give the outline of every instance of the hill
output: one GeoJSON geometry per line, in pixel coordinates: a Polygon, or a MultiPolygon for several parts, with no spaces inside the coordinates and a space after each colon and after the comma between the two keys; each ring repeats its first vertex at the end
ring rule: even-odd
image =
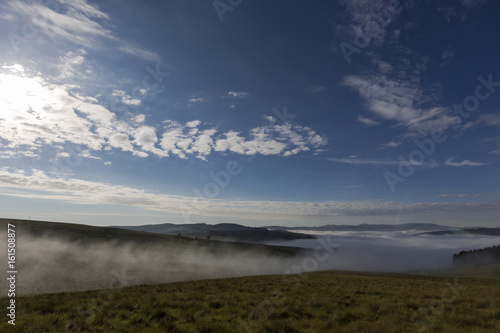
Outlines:
{"type": "MultiPolygon", "coordinates": [[[[445,332],[463,333],[486,332],[498,332],[500,328],[500,277],[497,273],[486,278],[451,277],[378,273],[331,272],[318,272],[298,275],[273,275],[185,282],[94,291],[50,294],[18,298],[16,331],[21,332],[253,332],[445,332]]],[[[0,322],[0,331],[9,332],[9,327],[5,320],[0,322]]],[[[2,306],[6,305],[6,299],[1,299],[2,306]]]]}
{"type": "MultiPolygon", "coordinates": [[[[105,288],[111,285],[117,286],[162,283],[177,281],[262,274],[283,273],[289,261],[306,254],[308,250],[298,248],[189,238],[113,228],[50,222],[0,219],[0,230],[6,230],[6,223],[16,224],[16,250],[19,275],[18,287],[19,293],[26,294],[83,290],[105,288]]],[[[0,247],[7,248],[7,238],[3,236],[0,240],[0,247]]],[[[7,279],[1,279],[0,286],[6,291],[7,279]]]]}
{"type": "Polygon", "coordinates": [[[241,225],[229,223],[224,223],[213,225],[203,223],[191,224],[176,224],[167,223],[163,224],[134,226],[115,226],[117,228],[155,233],[175,235],[181,235],[191,237],[208,238],[222,240],[250,242],[261,243],[271,241],[293,240],[302,239],[313,239],[317,237],[309,235],[292,232],[284,230],[270,230],[265,227],[249,227],[241,225]]]}
{"type": "Polygon", "coordinates": [[[453,262],[454,266],[459,267],[471,267],[491,264],[496,263],[500,263],[500,245],[491,247],[466,251],[462,251],[457,254],[454,254],[453,258],[453,262]]]}
{"type": "Polygon", "coordinates": [[[25,220],[7,219],[0,218],[0,225],[4,226],[8,223],[15,223],[17,229],[19,229],[21,234],[36,237],[53,237],[86,245],[98,242],[112,242],[115,244],[127,244],[131,242],[135,243],[134,245],[141,246],[157,244],[185,247],[201,247],[212,251],[223,250],[225,251],[228,247],[243,250],[249,250],[265,252],[268,254],[281,255],[294,255],[300,252],[302,249],[291,247],[262,245],[258,244],[251,244],[239,242],[230,242],[202,239],[194,239],[190,237],[176,236],[137,230],[133,230],[116,227],[101,227],[69,223],[25,220]]]}

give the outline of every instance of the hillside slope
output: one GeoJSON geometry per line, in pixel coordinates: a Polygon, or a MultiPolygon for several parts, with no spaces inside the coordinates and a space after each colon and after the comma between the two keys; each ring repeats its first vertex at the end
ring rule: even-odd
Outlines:
{"type": "Polygon", "coordinates": [[[73,242],[78,242],[83,245],[93,244],[100,242],[112,242],[116,244],[127,244],[131,242],[138,246],[157,244],[179,247],[187,247],[194,248],[198,247],[215,251],[226,251],[229,249],[248,250],[260,252],[267,254],[288,256],[299,254],[302,250],[294,247],[276,246],[272,246],[239,242],[230,242],[202,239],[195,239],[187,237],[132,230],[115,227],[101,227],[69,223],[25,220],[9,219],[0,218],[0,229],[5,231],[7,223],[14,223],[19,231],[19,235],[27,235],[35,237],[53,237],[73,242]]]}
{"type": "MultiPolygon", "coordinates": [[[[164,283],[178,281],[263,274],[281,273],[286,269],[289,262],[306,253],[304,249],[256,244],[229,242],[201,239],[195,239],[112,228],[87,226],[74,224],[1,219],[0,230],[5,233],[7,223],[16,224],[16,239],[17,269],[19,273],[18,289],[20,294],[26,294],[83,290],[144,284],[164,283]]],[[[7,248],[7,237],[0,237],[0,247],[7,248]]],[[[6,291],[7,280],[1,278],[0,287],[6,291]]]]}
{"type": "Polygon", "coordinates": [[[241,225],[229,223],[223,223],[212,225],[203,223],[191,224],[176,224],[166,223],[164,224],[134,226],[117,226],[117,228],[156,233],[175,235],[179,234],[184,236],[236,241],[262,243],[272,241],[307,239],[313,239],[317,237],[309,235],[283,230],[272,230],[262,227],[249,227],[241,225]]]}
{"type": "MultiPolygon", "coordinates": [[[[400,274],[337,272],[318,272],[299,275],[274,275],[186,282],[73,293],[52,294],[18,298],[18,318],[15,330],[19,332],[146,332],[385,332],[453,332],[457,333],[496,332],[500,331],[500,280],[498,275],[484,279],[460,278],[400,274]]],[[[8,332],[7,324],[4,320],[0,324],[0,331],[8,332]]],[[[2,307],[6,304],[3,298],[2,307]]]]}
{"type": "Polygon", "coordinates": [[[496,263],[500,263],[500,245],[486,248],[466,251],[462,251],[458,253],[453,256],[453,263],[455,267],[471,267],[491,264],[496,263]]]}

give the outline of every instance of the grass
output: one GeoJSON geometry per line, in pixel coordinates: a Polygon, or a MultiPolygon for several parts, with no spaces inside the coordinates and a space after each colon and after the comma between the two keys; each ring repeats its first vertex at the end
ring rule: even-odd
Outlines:
{"type": "MultiPolygon", "coordinates": [[[[16,332],[367,332],[468,332],[500,332],[500,276],[494,268],[483,268],[490,274],[480,278],[437,276],[383,273],[321,272],[298,275],[274,275],[185,282],[82,292],[49,294],[17,298],[16,332]]],[[[0,324],[0,332],[13,331],[4,319],[0,324]]],[[[5,310],[7,300],[2,298],[2,306],[5,310]]]]}

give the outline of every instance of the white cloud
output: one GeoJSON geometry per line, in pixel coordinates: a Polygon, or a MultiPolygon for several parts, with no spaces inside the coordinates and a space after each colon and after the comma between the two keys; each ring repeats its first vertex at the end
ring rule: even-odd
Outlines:
{"type": "Polygon", "coordinates": [[[72,156],[67,152],[61,152],[57,154],[56,157],[57,158],[68,158],[72,156]]]}
{"type": "Polygon", "coordinates": [[[135,130],[134,135],[135,139],[133,142],[147,152],[150,152],[160,157],[169,157],[168,153],[156,147],[156,143],[159,141],[156,135],[156,129],[150,126],[143,126],[135,130]]]}
{"type": "MultiPolygon", "coordinates": [[[[166,130],[163,134],[160,143],[160,145],[166,152],[174,154],[182,158],[187,158],[186,153],[190,153],[191,151],[189,148],[193,143],[196,139],[196,134],[198,131],[197,127],[198,123],[195,121],[189,123],[190,126],[184,126],[177,122],[171,121],[165,121],[166,125],[166,130]]],[[[204,158],[204,154],[196,156],[200,158],[204,158]]]]}
{"type": "Polygon", "coordinates": [[[448,197],[467,198],[495,198],[500,197],[500,192],[496,192],[492,193],[471,193],[451,194],[441,194],[440,197],[448,197]]]}
{"type": "MultiPolygon", "coordinates": [[[[141,100],[139,99],[134,99],[124,91],[120,90],[113,90],[112,95],[112,96],[119,97],[122,103],[129,105],[138,106],[141,104],[141,100]]],[[[142,89],[138,92],[145,93],[145,91],[142,91],[142,89]]]]}
{"type": "Polygon", "coordinates": [[[153,127],[149,126],[143,126],[135,130],[134,136],[135,138],[134,143],[142,147],[147,151],[151,151],[158,140],[158,139],[156,135],[156,131],[153,127]]]}
{"type": "MultiPolygon", "coordinates": [[[[377,22],[377,17],[385,17],[389,10],[391,14],[389,18],[391,22],[397,20],[400,11],[415,6],[415,2],[394,2],[382,0],[340,0],[339,3],[345,6],[347,18],[349,24],[345,26],[338,26],[337,31],[340,39],[348,41],[353,44],[356,37],[362,32],[369,37],[370,50],[362,50],[359,55],[364,57],[368,66],[363,74],[351,75],[344,78],[343,83],[359,93],[366,103],[366,107],[378,117],[389,121],[396,122],[397,126],[407,128],[411,137],[421,133],[428,133],[436,129],[444,130],[461,122],[459,115],[446,115],[447,108],[439,106],[441,90],[440,83],[422,85],[423,74],[428,71],[431,58],[427,56],[421,56],[405,45],[400,42],[401,28],[396,27],[388,33],[393,24],[389,24],[382,29],[377,22]],[[390,42],[391,53],[390,60],[379,52],[380,46],[390,42]],[[392,6],[399,8],[393,12],[388,8],[392,6]]],[[[442,62],[448,62],[453,56],[453,50],[449,50],[442,53],[442,62]]],[[[414,20],[409,20],[406,24],[407,28],[415,24],[414,20]]]]}
{"type": "Polygon", "coordinates": [[[500,125],[500,114],[483,114],[485,115],[481,115],[479,119],[483,124],[487,126],[491,126],[500,125]]]}
{"type": "MultiPolygon", "coordinates": [[[[184,125],[171,121],[165,121],[165,129],[145,125],[146,115],[138,114],[127,120],[118,119],[115,114],[96,102],[96,99],[74,92],[80,88],[76,85],[53,84],[37,76],[24,75],[22,66],[8,67],[4,66],[0,75],[0,88],[4,93],[0,99],[0,107],[2,111],[0,118],[0,139],[4,140],[9,148],[31,147],[69,143],[83,146],[90,151],[89,156],[95,151],[119,149],[143,158],[152,154],[158,157],[166,157],[172,154],[184,159],[190,155],[204,160],[214,151],[222,152],[227,151],[248,155],[258,154],[288,156],[318,148],[326,144],[327,140],[309,128],[297,125],[287,124],[255,128],[249,131],[248,137],[241,136],[230,130],[219,134],[213,125],[204,125],[198,120],[189,121],[184,125]]],[[[138,105],[141,101],[132,99],[123,90],[114,90],[111,95],[130,105],[138,105]]]]}
{"type": "Polygon", "coordinates": [[[200,131],[197,137],[194,141],[191,146],[191,151],[195,154],[201,159],[206,160],[205,156],[210,154],[214,145],[213,137],[217,131],[214,129],[208,129],[206,130],[200,131]]]}
{"type": "Polygon", "coordinates": [[[198,127],[201,123],[201,121],[197,120],[193,121],[191,121],[187,123],[186,124],[187,127],[194,128],[198,127]]]}
{"type": "Polygon", "coordinates": [[[351,157],[347,158],[327,158],[325,159],[334,162],[346,164],[361,165],[373,165],[377,166],[384,165],[399,165],[400,162],[395,160],[384,160],[366,159],[362,159],[355,157],[351,157]]]}
{"type": "Polygon", "coordinates": [[[402,80],[395,78],[390,78],[385,75],[368,75],[366,76],[349,76],[344,79],[344,84],[356,90],[364,98],[367,103],[368,108],[378,116],[385,119],[395,121],[404,126],[416,132],[428,132],[435,129],[445,129],[457,124],[462,120],[457,116],[445,116],[447,109],[443,107],[423,108],[422,105],[432,101],[434,97],[426,95],[417,83],[407,80],[402,80]]]}
{"type": "Polygon", "coordinates": [[[247,98],[250,94],[248,92],[244,92],[230,91],[224,96],[227,97],[238,98],[242,99],[247,98]]]}
{"type": "Polygon", "coordinates": [[[91,18],[104,19],[109,19],[108,15],[102,12],[96,7],[90,4],[88,4],[86,0],[56,0],[62,5],[66,5],[68,13],[75,16],[79,16],[83,15],[87,16],[91,18]]]}
{"type": "Polygon", "coordinates": [[[392,221],[397,215],[400,222],[408,220],[447,223],[455,224],[475,216],[482,219],[490,218],[489,223],[495,222],[494,217],[500,210],[500,201],[445,203],[421,203],[403,204],[399,202],[376,200],[348,201],[298,202],[204,199],[151,193],[140,189],[76,179],[63,180],[51,177],[39,170],[24,171],[16,169],[0,168],[0,194],[28,198],[49,199],[80,204],[112,204],[143,208],[147,210],[199,216],[211,216],[241,218],[266,221],[273,219],[293,220],[300,219],[325,219],[335,222],[337,218],[343,221],[392,221]]]}
{"type": "Polygon", "coordinates": [[[79,155],[80,157],[84,158],[100,160],[102,159],[99,157],[93,156],[89,150],[86,150],[82,151],[79,155]]]}
{"type": "Polygon", "coordinates": [[[0,159],[10,159],[31,158],[38,158],[39,154],[38,153],[34,151],[29,149],[25,150],[18,149],[10,150],[6,148],[2,147],[3,149],[4,150],[0,150],[0,159]]]}
{"type": "Polygon", "coordinates": [[[156,62],[160,62],[161,58],[159,54],[137,47],[127,44],[127,45],[119,47],[119,50],[145,60],[148,61],[156,62]]]}
{"type": "Polygon", "coordinates": [[[224,138],[217,140],[214,150],[222,152],[229,151],[246,155],[252,155],[256,154],[267,155],[276,155],[289,156],[320,147],[327,144],[327,139],[321,136],[309,128],[298,125],[288,124],[266,126],[255,128],[251,130],[249,140],[241,136],[239,132],[231,131],[224,134],[224,138]]]}
{"type": "Polygon", "coordinates": [[[24,74],[25,70],[23,66],[19,64],[15,64],[10,66],[7,65],[3,65],[2,68],[9,71],[13,73],[20,74],[24,74]]]}
{"type": "Polygon", "coordinates": [[[369,118],[367,118],[362,116],[358,116],[357,120],[364,124],[368,126],[375,126],[380,124],[380,123],[376,121],[369,118]]]}
{"type": "Polygon", "coordinates": [[[30,20],[33,25],[43,33],[53,40],[63,40],[80,44],[89,47],[93,47],[97,38],[115,39],[111,31],[101,25],[98,21],[109,21],[109,16],[83,0],[69,1],[58,0],[57,3],[52,2],[50,7],[45,6],[40,3],[34,2],[29,4],[18,1],[9,1],[8,5],[10,10],[21,15],[30,20]]]}
{"type": "Polygon", "coordinates": [[[194,104],[201,103],[205,101],[204,98],[200,97],[192,97],[188,100],[189,104],[194,104]]]}
{"type": "MultiPolygon", "coordinates": [[[[394,165],[398,165],[403,162],[401,162],[398,160],[376,159],[361,159],[356,156],[352,156],[347,158],[334,158],[330,157],[325,159],[327,160],[338,163],[357,165],[368,165],[377,166],[394,165]]],[[[420,167],[429,167],[452,166],[456,167],[469,166],[474,167],[478,166],[482,166],[486,165],[485,163],[475,162],[469,160],[465,160],[460,162],[455,162],[454,163],[452,159],[448,159],[445,163],[439,163],[432,161],[423,163],[420,167]]]]}
{"type": "Polygon", "coordinates": [[[328,141],[309,128],[296,125],[289,124],[259,127],[250,130],[248,137],[243,136],[240,132],[232,131],[228,131],[217,136],[215,136],[218,131],[214,128],[202,129],[197,128],[202,124],[199,120],[195,120],[182,125],[176,122],[170,121],[166,121],[166,128],[159,145],[167,152],[175,154],[182,158],[187,158],[187,155],[192,154],[198,158],[205,159],[212,151],[221,152],[227,151],[239,154],[248,155],[278,155],[287,156],[294,155],[300,152],[307,151],[314,149],[326,144],[328,141]]]}
{"type": "Polygon", "coordinates": [[[257,139],[251,140],[247,140],[238,133],[240,132],[231,131],[224,134],[224,139],[218,139],[214,148],[215,150],[220,152],[229,151],[240,154],[249,155],[261,154],[264,155],[277,155],[282,153],[286,146],[285,144],[272,139],[267,134],[257,133],[255,128],[253,131],[257,139]]]}
{"type": "Polygon", "coordinates": [[[68,142],[78,145],[83,145],[89,149],[98,151],[108,146],[128,151],[138,156],[144,156],[145,152],[139,152],[132,143],[128,135],[134,133],[134,126],[123,121],[117,120],[115,114],[101,105],[91,102],[96,99],[85,98],[78,94],[73,94],[73,89],[78,88],[77,86],[51,84],[39,77],[21,76],[4,71],[0,76],[0,89],[5,92],[0,99],[0,105],[2,112],[0,119],[0,138],[6,141],[10,148],[39,147],[45,144],[51,145],[68,142]]]}
{"type": "Polygon", "coordinates": [[[83,101],[70,95],[70,88],[66,86],[49,84],[41,78],[16,75],[6,72],[0,74],[0,88],[3,93],[0,99],[0,107],[2,111],[0,118],[0,137],[7,141],[10,147],[29,146],[39,146],[42,141],[49,144],[67,141],[89,145],[94,149],[99,149],[103,142],[102,138],[96,137],[89,129],[92,121],[110,121],[115,116],[100,106],[83,101]],[[86,114],[88,118],[81,118],[74,110],[86,114]]]}
{"type": "Polygon", "coordinates": [[[405,122],[418,117],[421,115],[421,111],[415,108],[416,102],[423,98],[423,93],[418,87],[405,81],[399,80],[394,80],[382,75],[374,75],[366,77],[354,76],[349,76],[345,78],[344,83],[348,86],[357,90],[360,94],[368,103],[368,108],[379,116],[386,119],[405,122]]]}
{"type": "Polygon", "coordinates": [[[385,146],[383,147],[395,148],[399,146],[404,142],[401,141],[391,140],[390,142],[382,146],[385,146]]]}
{"type": "Polygon", "coordinates": [[[122,149],[120,150],[126,151],[135,152],[135,150],[132,144],[128,134],[122,133],[118,133],[114,132],[111,130],[103,128],[99,129],[97,132],[103,136],[107,137],[107,143],[110,147],[117,148],[122,149]]]}
{"type": "MultiPolygon", "coordinates": [[[[11,0],[1,9],[10,13],[3,16],[11,21],[15,14],[21,16],[24,20],[28,19],[33,26],[32,30],[37,34],[42,34],[46,36],[56,43],[56,47],[60,47],[60,42],[76,43],[89,49],[105,48],[107,50],[114,46],[121,51],[147,61],[165,64],[165,62],[158,53],[133,45],[129,42],[121,39],[108,27],[112,27],[110,16],[102,11],[95,5],[91,4],[86,0],[66,0],[44,1],[35,1],[27,3],[23,1],[13,1],[11,0]],[[110,44],[109,41],[115,41],[117,44],[110,44]]],[[[171,68],[175,68],[171,64],[167,64],[171,68]]],[[[65,72],[69,72],[67,68],[65,72]]]]}
{"type": "Polygon", "coordinates": [[[84,72],[80,69],[85,60],[86,51],[82,49],[79,49],[74,52],[68,51],[64,56],[60,57],[60,63],[57,68],[60,70],[60,74],[59,78],[62,79],[72,78],[76,76],[81,76],[84,72]]]}
{"type": "Polygon", "coordinates": [[[146,115],[144,114],[138,114],[134,117],[134,121],[137,123],[144,123],[146,119],[146,115]]]}
{"type": "Polygon", "coordinates": [[[447,161],[446,159],[445,165],[456,167],[470,166],[473,167],[482,166],[487,165],[484,163],[471,161],[469,160],[464,160],[460,162],[453,162],[453,160],[452,159],[448,159],[447,161]]]}

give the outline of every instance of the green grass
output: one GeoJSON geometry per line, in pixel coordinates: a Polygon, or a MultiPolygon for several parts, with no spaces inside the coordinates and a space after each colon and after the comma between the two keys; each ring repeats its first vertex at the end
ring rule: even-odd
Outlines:
{"type": "MultiPolygon", "coordinates": [[[[276,275],[184,282],[159,285],[129,287],[120,289],[50,294],[17,298],[18,309],[15,332],[382,332],[500,332],[500,276],[494,268],[482,268],[490,274],[481,278],[438,276],[380,273],[324,272],[288,276],[276,275]]],[[[0,324],[0,332],[15,331],[3,320],[0,324]]],[[[5,310],[7,300],[2,298],[2,306],[5,310]]]]}

